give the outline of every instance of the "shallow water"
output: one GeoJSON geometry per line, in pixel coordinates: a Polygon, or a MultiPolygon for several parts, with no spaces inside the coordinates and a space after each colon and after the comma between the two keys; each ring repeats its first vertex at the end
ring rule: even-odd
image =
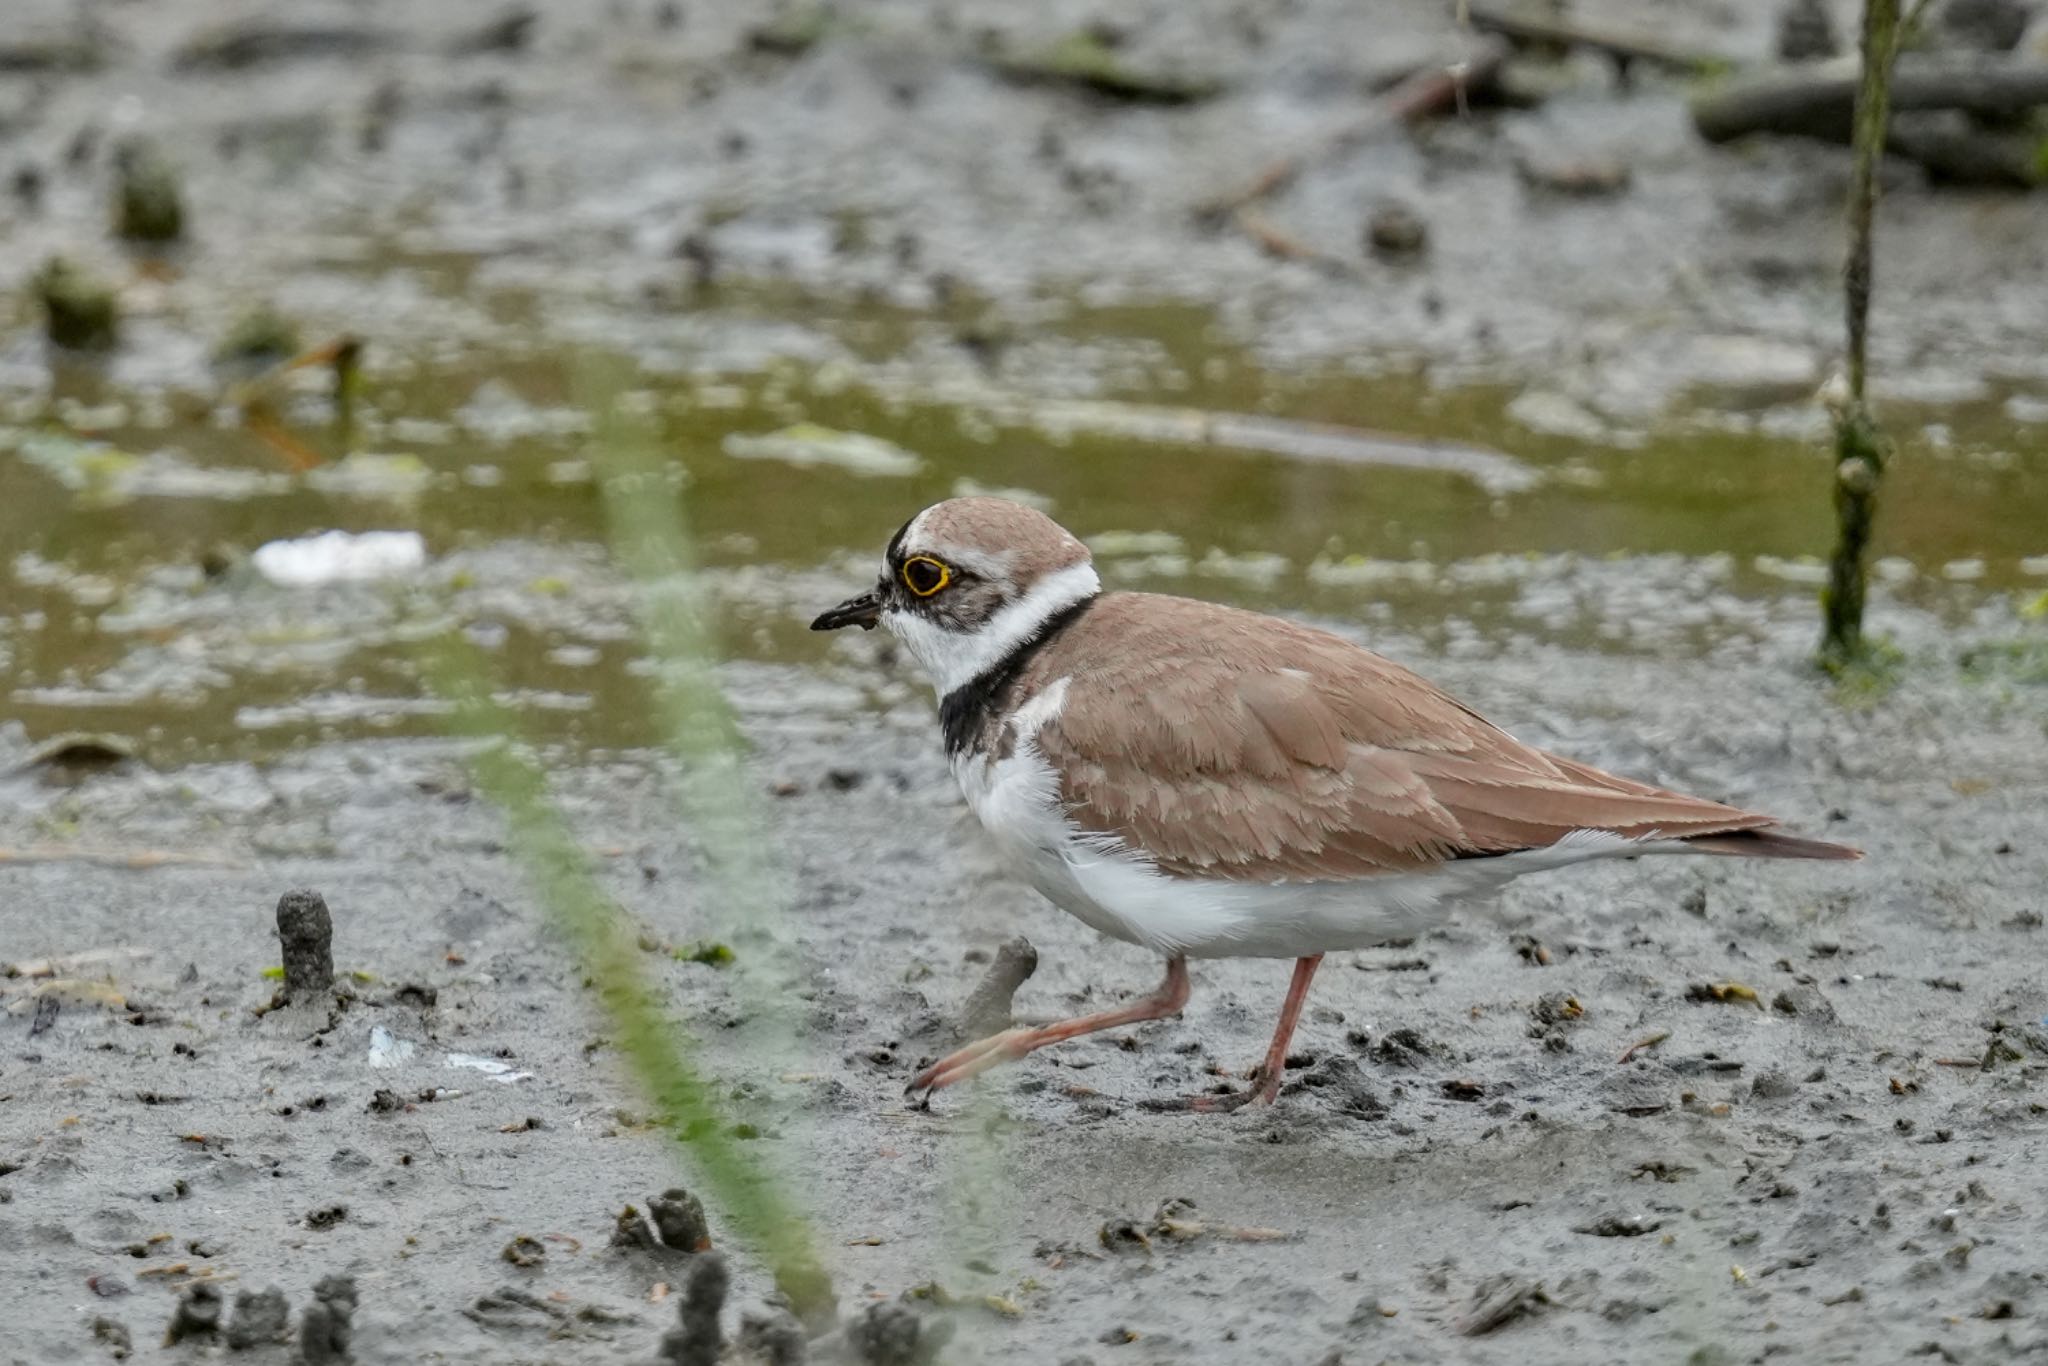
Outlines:
{"type": "MultiPolygon", "coordinates": [[[[888,532],[923,504],[970,489],[1022,491],[1091,540],[1112,585],[1211,597],[1468,646],[1527,637],[1616,648],[1701,649],[1812,591],[1828,529],[1824,419],[1813,401],[1710,395],[1649,431],[1613,431],[1600,441],[1531,432],[1508,415],[1509,390],[1439,387],[1425,371],[1375,375],[1267,369],[1225,342],[1203,312],[1185,307],[1049,308],[1042,328],[964,359],[960,318],[814,300],[769,287],[725,289],[692,322],[708,332],[772,337],[760,361],[733,363],[727,348],[628,362],[537,346],[530,354],[376,357],[350,429],[341,428],[318,370],[272,382],[268,408],[253,418],[213,394],[117,387],[91,370],[65,369],[45,401],[16,400],[0,443],[13,448],[0,524],[13,572],[0,588],[0,687],[33,735],[90,726],[130,737],[155,759],[267,755],[300,740],[435,729],[416,674],[416,639],[453,620],[497,656],[500,681],[538,736],[579,747],[647,744],[627,598],[608,560],[587,403],[604,385],[625,384],[621,405],[652,425],[717,603],[720,647],[733,659],[802,662],[830,657],[806,619],[861,579],[888,532]],[[259,544],[328,528],[420,530],[430,563],[413,581],[307,590],[271,587],[241,561],[259,544]],[[1188,425],[1195,409],[1450,442],[1452,468],[1421,467],[1275,453],[1255,423],[1206,441],[1188,425]],[[770,433],[800,423],[883,439],[915,473],[874,473],[827,450],[816,462],[731,454],[728,435],[770,433]]],[[[2017,422],[1992,398],[1945,410],[1901,406],[1890,415],[1901,446],[1885,502],[1879,580],[1898,598],[1953,616],[2011,589],[2030,597],[2048,571],[2048,425],[2017,422]]],[[[440,283],[459,289],[470,272],[442,262],[440,283]]]]}

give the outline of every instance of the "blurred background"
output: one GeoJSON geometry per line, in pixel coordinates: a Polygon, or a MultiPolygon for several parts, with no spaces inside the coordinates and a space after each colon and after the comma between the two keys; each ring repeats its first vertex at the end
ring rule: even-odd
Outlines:
{"type": "MultiPolygon", "coordinates": [[[[919,505],[962,490],[1021,490],[1093,540],[1115,583],[1283,605],[1474,649],[1528,635],[1628,649],[1747,636],[1806,612],[1829,538],[1826,379],[1839,368],[1846,150],[1829,137],[1825,92],[1856,32],[1853,4],[1617,3],[1561,7],[1283,0],[1148,4],[336,3],[10,0],[0,55],[0,545],[0,693],[28,731],[113,730],[161,758],[257,754],[303,739],[416,726],[417,687],[381,594],[266,589],[258,548],[323,530],[419,532],[395,563],[457,618],[490,629],[537,725],[589,745],[644,742],[619,684],[631,656],[604,570],[575,366],[621,366],[679,475],[730,655],[786,662],[824,655],[800,627],[919,505]],[[1824,97],[1730,142],[1704,137],[1694,110],[1785,55],[1824,97]]],[[[2038,138],[2023,112],[1992,120],[1949,109],[1918,112],[1934,151],[1888,164],[1879,238],[1871,388],[1901,448],[1878,537],[1881,598],[1949,622],[2044,585],[2048,202],[2021,184],[2038,138]]],[[[2029,6],[1961,0],[1928,18],[1920,44],[2000,67],[2048,60],[2029,6]]]]}

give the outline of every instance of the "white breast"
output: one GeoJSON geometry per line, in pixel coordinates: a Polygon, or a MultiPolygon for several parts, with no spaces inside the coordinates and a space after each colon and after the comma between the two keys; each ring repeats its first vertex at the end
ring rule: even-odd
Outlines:
{"type": "Polygon", "coordinates": [[[1411,937],[1440,922],[1452,903],[1484,899],[1517,876],[1594,858],[1664,850],[1601,832],[1576,832],[1550,848],[1500,856],[1453,861],[1426,872],[1383,875],[1346,882],[1257,883],[1165,876],[1141,853],[1112,838],[1084,831],[1069,818],[1060,802],[1058,776],[1035,743],[1035,733],[1064,703],[1068,679],[1042,690],[1015,718],[1017,738],[1012,755],[999,761],[964,751],[952,761],[956,778],[980,822],[1032,885],[1047,898],[1105,935],[1166,954],[1196,957],[1292,957],[1366,947],[1411,937]]]}

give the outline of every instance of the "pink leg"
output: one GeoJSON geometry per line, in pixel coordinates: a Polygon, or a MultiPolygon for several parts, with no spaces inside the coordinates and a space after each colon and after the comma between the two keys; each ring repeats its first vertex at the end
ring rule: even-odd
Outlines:
{"type": "Polygon", "coordinates": [[[1041,1026],[1013,1028],[968,1045],[943,1058],[919,1074],[906,1089],[910,1092],[936,1090],[973,1076],[1002,1062],[1018,1059],[1038,1048],[1099,1031],[1175,1015],[1185,1006],[1191,990],[1185,960],[1177,956],[1168,960],[1165,979],[1154,993],[1126,1007],[1041,1026]]]}
{"type": "Polygon", "coordinates": [[[1184,1109],[1205,1112],[1230,1112],[1250,1104],[1271,1104],[1277,1096],[1283,1079],[1288,1047],[1305,1003],[1311,983],[1323,955],[1318,954],[1297,959],[1277,1026],[1263,1061],[1251,1074],[1252,1086],[1243,1092],[1220,1096],[1204,1095],[1146,1105],[1151,1109],[1184,1109]]]}

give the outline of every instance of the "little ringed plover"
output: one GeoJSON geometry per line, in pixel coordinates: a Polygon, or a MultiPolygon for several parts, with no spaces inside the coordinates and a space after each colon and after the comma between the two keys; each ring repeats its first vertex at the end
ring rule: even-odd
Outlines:
{"type": "Polygon", "coordinates": [[[876,585],[817,617],[812,629],[887,626],[931,676],[952,771],[979,820],[1036,890],[1101,933],[1163,954],[1167,975],[1156,992],[1127,1006],[1053,1024],[1013,1028],[959,1049],[918,1074],[910,1089],[930,1092],[1056,1041],[1178,1013],[1189,997],[1188,958],[1246,956],[1294,959],[1293,975],[1269,1049],[1245,1092],[1182,1101],[1190,1109],[1228,1109],[1276,1097],[1290,1040],[1321,956],[1412,937],[1440,922],[1452,904],[1490,894],[1518,876],[1601,858],[1680,853],[1767,858],[1857,859],[1857,849],[1778,832],[1773,817],[1631,781],[1522,743],[1410,671],[1337,636],[1287,620],[1187,598],[1103,590],[1086,545],[1039,511],[997,498],[973,497],[940,502],[910,519],[889,542],[876,585]]]}

